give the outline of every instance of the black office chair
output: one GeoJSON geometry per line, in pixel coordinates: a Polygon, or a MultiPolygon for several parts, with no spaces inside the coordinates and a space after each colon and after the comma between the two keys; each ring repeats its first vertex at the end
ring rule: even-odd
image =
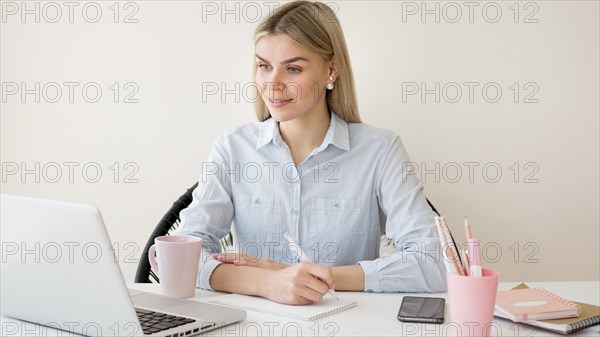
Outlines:
{"type": "MultiPolygon", "coordinates": [[[[179,227],[180,221],[179,214],[183,209],[187,208],[192,201],[192,191],[199,185],[196,183],[191,187],[177,200],[173,204],[154,229],[147,242],[139,262],[135,278],[135,283],[158,283],[159,279],[158,277],[151,268],[148,257],[148,252],[150,248],[154,243],[154,239],[159,236],[170,235],[173,231],[179,227]]],[[[233,238],[231,232],[221,240],[221,244],[224,248],[233,244],[233,238]]]]}
{"type": "MultiPolygon", "coordinates": [[[[196,183],[186,191],[179,199],[174,202],[172,206],[163,217],[153,231],[146,244],[143,252],[140,258],[135,278],[135,283],[159,283],[159,278],[158,277],[151,268],[148,257],[148,252],[150,248],[154,243],[154,239],[159,236],[168,235],[174,231],[180,224],[179,214],[183,209],[187,208],[192,201],[192,192],[199,185],[196,183]]],[[[233,245],[233,237],[231,232],[220,241],[224,251],[226,247],[233,245]]],[[[439,213],[428,199],[427,202],[434,212],[439,215],[439,213]]]]}
{"type": "Polygon", "coordinates": [[[426,199],[426,200],[428,204],[435,213],[439,216],[441,216],[439,212],[437,210],[429,200],[430,199],[426,199]]]}
{"type": "MultiPolygon", "coordinates": [[[[458,248],[455,240],[453,237],[451,230],[448,227],[448,231],[450,234],[450,238],[451,236],[452,243],[457,252],[460,252],[459,248],[458,248]]],[[[438,216],[442,216],[440,214],[429,200],[427,198],[427,203],[438,216]]],[[[461,256],[461,254],[458,254],[458,258],[460,263],[462,264],[463,262],[461,256]]]]}

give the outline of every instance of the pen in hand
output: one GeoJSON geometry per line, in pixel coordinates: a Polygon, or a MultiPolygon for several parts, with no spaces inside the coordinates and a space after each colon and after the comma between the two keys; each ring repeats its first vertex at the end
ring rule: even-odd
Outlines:
{"type": "MultiPolygon", "coordinates": [[[[297,256],[300,261],[312,262],[311,260],[306,253],[302,250],[300,246],[288,233],[289,232],[284,232],[284,236],[289,243],[293,246],[295,246],[295,250],[293,249],[292,249],[297,256]]],[[[339,298],[336,294],[334,289],[330,289],[329,288],[328,293],[338,300],[339,300],[339,298]]]]}

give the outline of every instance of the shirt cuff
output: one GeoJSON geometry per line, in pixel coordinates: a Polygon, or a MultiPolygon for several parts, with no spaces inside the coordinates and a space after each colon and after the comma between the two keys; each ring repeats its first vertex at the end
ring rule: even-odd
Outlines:
{"type": "Polygon", "coordinates": [[[377,261],[362,261],[358,263],[363,269],[365,276],[364,282],[365,284],[364,291],[369,292],[380,292],[379,285],[378,270],[377,261]]]}
{"type": "Polygon", "coordinates": [[[216,260],[211,257],[211,253],[203,250],[200,262],[199,269],[199,274],[198,274],[196,287],[201,289],[208,290],[213,290],[210,285],[210,278],[215,268],[223,262],[216,260]]]}

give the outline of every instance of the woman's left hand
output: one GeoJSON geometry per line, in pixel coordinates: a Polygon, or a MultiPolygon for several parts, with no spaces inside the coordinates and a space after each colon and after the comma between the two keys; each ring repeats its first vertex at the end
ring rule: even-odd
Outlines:
{"type": "Polygon", "coordinates": [[[233,264],[239,266],[245,266],[261,268],[274,270],[278,270],[283,269],[289,267],[289,265],[284,264],[276,262],[270,259],[261,258],[241,253],[214,253],[211,257],[216,260],[220,261],[224,263],[228,263],[233,264]]]}

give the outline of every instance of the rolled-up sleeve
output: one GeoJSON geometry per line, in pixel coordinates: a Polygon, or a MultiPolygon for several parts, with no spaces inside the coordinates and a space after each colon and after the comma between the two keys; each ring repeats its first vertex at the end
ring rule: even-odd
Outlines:
{"type": "Polygon", "coordinates": [[[228,146],[224,134],[215,141],[207,161],[202,164],[202,173],[197,188],[192,192],[193,200],[189,206],[180,212],[180,225],[171,235],[191,235],[203,239],[202,255],[199,264],[199,272],[197,282],[197,288],[212,290],[210,283],[210,277],[215,268],[221,263],[211,258],[211,253],[221,252],[220,240],[230,232],[234,211],[231,195],[231,183],[227,174],[230,166],[230,162],[228,146]]]}
{"type": "Polygon", "coordinates": [[[439,238],[435,226],[435,213],[428,204],[423,191],[423,185],[410,169],[419,166],[411,162],[399,137],[392,132],[386,153],[378,164],[378,170],[375,183],[380,206],[387,218],[386,227],[386,235],[394,241],[397,251],[390,256],[369,261],[363,261],[359,262],[363,269],[365,276],[365,292],[442,292],[446,291],[445,271],[439,238]]]}

